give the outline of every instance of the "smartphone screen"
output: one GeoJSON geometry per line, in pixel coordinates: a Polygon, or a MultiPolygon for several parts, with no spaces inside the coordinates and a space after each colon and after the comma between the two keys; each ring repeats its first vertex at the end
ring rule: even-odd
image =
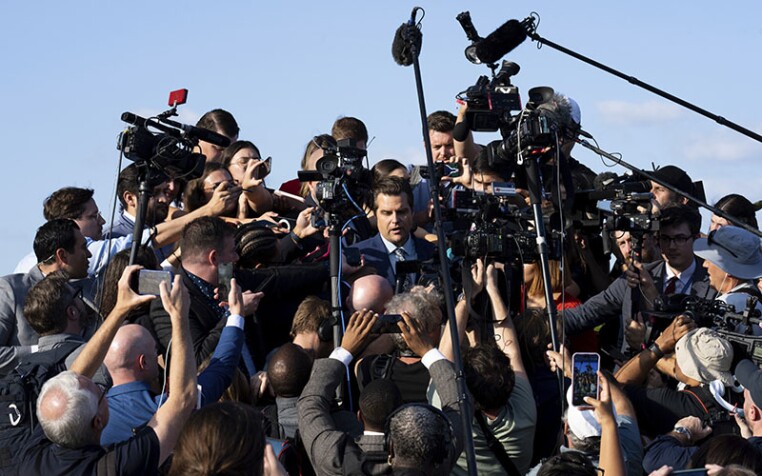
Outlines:
{"type": "Polygon", "coordinates": [[[159,285],[162,281],[166,282],[169,290],[171,287],[171,273],[168,271],[154,270],[140,269],[138,277],[137,293],[141,295],[160,295],[159,285]]]}
{"type": "Polygon", "coordinates": [[[233,263],[221,263],[218,267],[218,297],[220,301],[227,301],[230,289],[230,282],[233,276],[233,263]]]}
{"type": "Polygon", "coordinates": [[[572,357],[573,374],[572,375],[572,406],[584,406],[588,405],[583,399],[587,396],[599,399],[599,389],[597,372],[600,366],[600,356],[596,353],[575,353],[572,357]]]}

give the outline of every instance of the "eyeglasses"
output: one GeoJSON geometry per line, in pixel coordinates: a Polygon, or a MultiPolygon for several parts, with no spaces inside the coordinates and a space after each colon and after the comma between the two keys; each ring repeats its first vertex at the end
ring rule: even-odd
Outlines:
{"type": "Polygon", "coordinates": [[[234,165],[242,167],[244,167],[244,169],[250,160],[262,161],[261,157],[240,157],[235,160],[236,161],[232,161],[231,160],[230,165],[234,165]]]}
{"type": "Polygon", "coordinates": [[[101,403],[105,397],[107,392],[107,391],[106,387],[100,384],[96,384],[97,388],[101,391],[98,401],[97,406],[100,407],[101,403]]]}
{"type": "Polygon", "coordinates": [[[215,183],[209,185],[204,187],[204,190],[208,192],[214,192],[220,184],[225,183],[232,187],[236,185],[235,181],[233,180],[228,180],[226,181],[222,181],[215,183]]]}
{"type": "Polygon", "coordinates": [[[83,302],[83,288],[79,287],[75,287],[74,290],[70,303],[70,305],[74,305],[74,303],[78,300],[79,300],[83,302]]]}
{"type": "Polygon", "coordinates": [[[97,221],[103,218],[100,212],[101,211],[96,212],[96,213],[88,215],[83,215],[78,218],[80,220],[86,220],[97,221]]]}
{"type": "Polygon", "coordinates": [[[668,246],[673,243],[678,246],[685,245],[689,240],[693,239],[693,236],[681,235],[677,235],[673,236],[661,234],[659,236],[659,240],[662,245],[668,246]]]}
{"type": "Polygon", "coordinates": [[[714,236],[717,230],[713,230],[708,234],[707,241],[707,245],[710,246],[715,245],[731,254],[734,258],[740,258],[737,254],[721,243],[714,239],[714,236]]]}

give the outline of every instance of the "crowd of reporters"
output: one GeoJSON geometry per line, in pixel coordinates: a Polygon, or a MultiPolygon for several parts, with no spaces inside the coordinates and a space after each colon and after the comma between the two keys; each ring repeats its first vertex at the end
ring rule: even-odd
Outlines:
{"type": "MultiPolygon", "coordinates": [[[[523,171],[497,162],[469,137],[455,142],[452,129],[467,116],[438,111],[429,116],[429,137],[436,170],[387,159],[376,162],[366,180],[341,184],[350,199],[330,208],[320,180],[292,180],[273,190],[265,180],[278,159],[266,159],[254,143],[242,139],[233,115],[217,108],[196,124],[231,139],[227,148],[200,141],[198,151],[207,157],[203,173],[191,179],[161,173],[151,179],[143,233],[133,264],[129,265],[143,171],[139,163],[123,167],[116,188],[122,211],[112,224],[104,222],[91,190],[67,186],[51,193],[43,205],[45,222],[36,232],[32,253],[11,274],[0,279],[0,395],[15,395],[14,382],[30,383],[28,369],[44,370],[37,391],[22,395],[33,411],[7,403],[8,421],[0,429],[0,464],[10,474],[468,474],[463,414],[471,421],[477,474],[606,475],[666,474],[683,468],[707,468],[710,474],[759,474],[762,470],[762,376],[755,337],[760,335],[758,278],[762,278],[762,254],[758,237],[716,215],[703,235],[699,211],[685,196],[702,195],[687,173],[674,165],[656,169],[649,196],[616,196],[637,202],[628,228],[601,226],[602,213],[584,194],[597,189],[596,174],[570,156],[582,120],[578,105],[565,95],[551,99],[566,120],[553,151],[543,163],[542,210],[562,218],[549,230],[558,244],[545,273],[534,251],[518,242],[537,231],[527,213],[530,199],[523,171]],[[583,406],[571,404],[572,353],[598,352],[602,366],[593,380],[599,393],[583,406]],[[156,294],[138,293],[144,270],[172,272],[156,294]],[[445,246],[454,286],[446,290],[437,275],[437,246],[445,246]],[[338,288],[340,319],[331,305],[331,253],[341,254],[338,288]],[[448,243],[437,243],[432,210],[435,200],[442,203],[448,243]],[[451,337],[443,293],[454,293],[457,342],[451,337]],[[340,223],[340,250],[330,250],[326,221],[340,223]],[[547,293],[560,313],[555,330],[548,321],[547,293]],[[456,356],[460,353],[468,393],[459,392],[456,356]],[[430,196],[428,184],[441,178],[438,196],[430,196]],[[233,277],[227,281],[220,270],[232,265],[233,277]],[[550,345],[553,333],[560,338],[557,350],[550,345]]],[[[368,131],[360,119],[339,118],[330,132],[308,140],[300,168],[313,172],[324,157],[368,148],[368,131]]],[[[720,210],[756,229],[755,206],[741,195],[729,195],[715,204],[720,210]]]]}

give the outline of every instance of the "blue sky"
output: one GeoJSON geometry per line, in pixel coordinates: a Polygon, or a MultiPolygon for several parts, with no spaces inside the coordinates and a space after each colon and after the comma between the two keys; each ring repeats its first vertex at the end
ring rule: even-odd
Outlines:
{"type": "MultiPolygon", "coordinates": [[[[541,17],[538,34],[663,89],[758,132],[762,131],[757,88],[762,27],[759,23],[762,6],[755,1],[723,2],[555,2],[547,0],[456,2],[449,1],[199,2],[105,2],[92,0],[75,2],[3,2],[0,8],[0,56],[3,61],[0,127],[6,172],[0,192],[2,228],[0,232],[0,272],[11,272],[17,261],[30,250],[36,228],[43,223],[42,200],[57,188],[70,185],[95,188],[98,205],[108,220],[119,165],[115,139],[124,126],[118,118],[124,110],[146,115],[164,110],[169,90],[189,88],[189,103],[181,108],[181,119],[192,124],[205,111],[221,106],[233,113],[242,129],[241,138],[251,140],[274,159],[270,187],[294,177],[306,142],[315,134],[328,132],[335,118],[347,114],[364,119],[374,139],[369,152],[371,163],[386,157],[417,164],[424,161],[413,70],[396,65],[389,54],[394,31],[418,4],[425,8],[421,65],[428,110],[445,109],[456,112],[455,96],[488,70],[468,63],[462,53],[468,42],[454,16],[468,8],[482,37],[510,18],[522,19],[535,10],[541,17]]],[[[753,201],[761,199],[762,179],[757,171],[762,145],[552,49],[527,41],[506,57],[522,66],[514,81],[525,99],[529,88],[545,84],[576,99],[581,106],[583,127],[594,135],[603,149],[623,154],[624,159],[639,166],[676,164],[704,182],[709,202],[731,192],[741,192],[753,201]]],[[[576,149],[574,156],[596,171],[605,169],[597,155],[576,149]]],[[[494,139],[489,135],[479,135],[480,143],[494,139]]]]}

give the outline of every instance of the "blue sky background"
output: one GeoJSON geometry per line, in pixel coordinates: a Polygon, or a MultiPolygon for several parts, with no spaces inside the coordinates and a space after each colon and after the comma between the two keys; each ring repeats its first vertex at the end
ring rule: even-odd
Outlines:
{"type": "MultiPolygon", "coordinates": [[[[202,2],[110,2],[94,1],[3,2],[0,8],[0,57],[3,63],[0,125],[5,173],[0,193],[0,272],[11,272],[18,260],[30,250],[36,228],[43,223],[42,202],[53,190],[70,185],[95,188],[98,205],[108,220],[119,165],[115,139],[124,126],[119,119],[124,110],[146,115],[165,110],[169,90],[189,88],[189,103],[181,107],[181,120],[193,124],[204,112],[219,106],[233,112],[241,127],[241,138],[254,141],[265,155],[274,157],[270,187],[294,177],[306,142],[315,134],[328,132],[336,117],[350,115],[364,119],[374,140],[368,152],[372,163],[386,157],[412,163],[425,162],[413,71],[395,64],[389,51],[394,33],[416,4],[425,7],[421,63],[428,110],[445,109],[456,112],[455,94],[474,83],[488,69],[467,63],[462,53],[468,42],[454,16],[468,8],[482,37],[510,18],[524,19],[533,10],[541,16],[538,34],[663,89],[758,132],[762,130],[759,90],[762,5],[755,1],[627,2],[480,1],[471,3],[446,1],[202,2]]],[[[529,40],[506,57],[522,66],[514,80],[525,100],[529,88],[545,84],[576,99],[581,106],[583,127],[594,135],[604,150],[621,152],[625,160],[640,166],[676,164],[703,181],[711,203],[729,192],[741,192],[754,201],[762,198],[762,179],[758,171],[762,145],[550,48],[539,49],[529,40]]],[[[575,156],[597,172],[605,169],[597,155],[575,148],[575,156]]],[[[485,134],[476,138],[483,143],[496,137],[485,134]]]]}

